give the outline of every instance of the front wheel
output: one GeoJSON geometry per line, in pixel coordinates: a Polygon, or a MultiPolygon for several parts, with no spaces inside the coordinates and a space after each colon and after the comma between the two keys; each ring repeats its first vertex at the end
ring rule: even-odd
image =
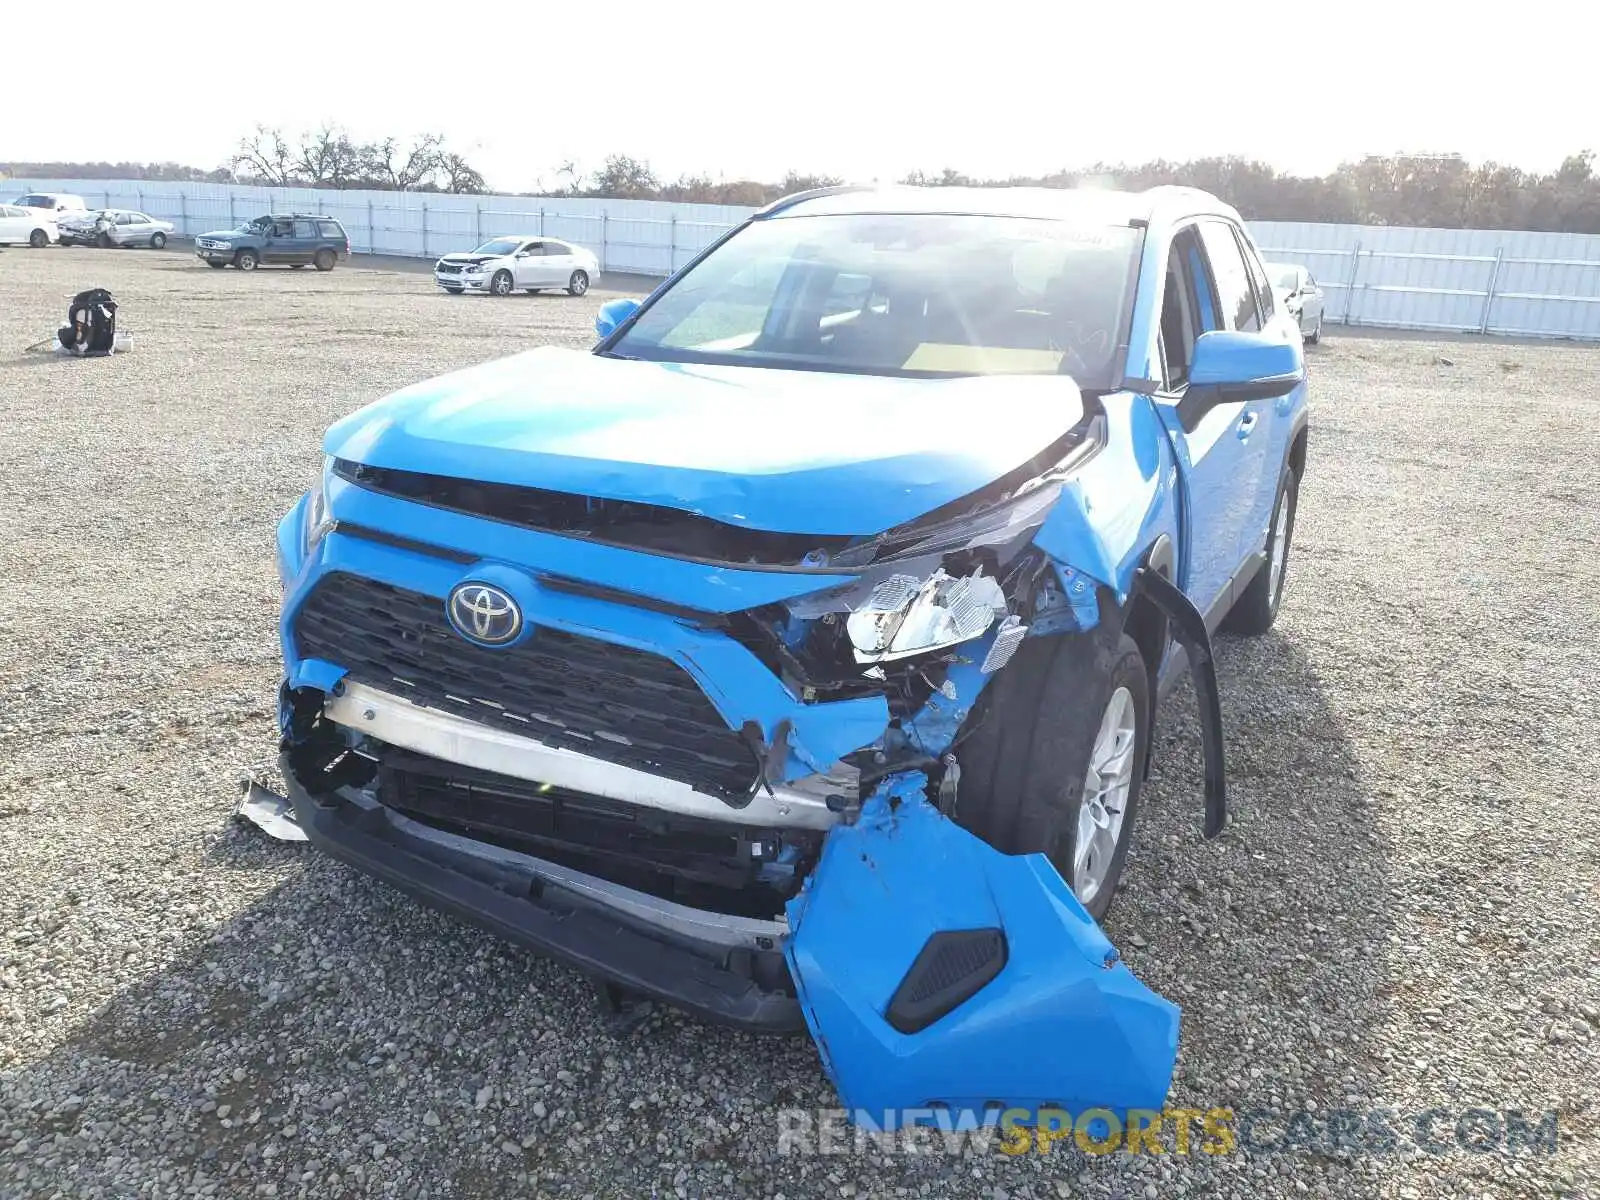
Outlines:
{"type": "Polygon", "coordinates": [[[1259,569],[1226,618],[1224,628],[1229,632],[1249,636],[1264,634],[1272,627],[1280,606],[1297,506],[1298,481],[1293,469],[1286,466],[1282,475],[1266,543],[1266,561],[1259,569]]]}
{"type": "Polygon", "coordinates": [[[42,229],[36,229],[30,232],[29,244],[32,248],[39,249],[48,246],[49,242],[49,237],[46,231],[42,229]]]}
{"type": "Polygon", "coordinates": [[[567,288],[570,295],[581,296],[585,294],[589,286],[589,276],[584,270],[576,270],[571,275],[567,288]]]}
{"type": "Polygon", "coordinates": [[[150,245],[152,249],[159,250],[164,249],[167,243],[167,235],[162,232],[156,232],[150,239],[150,245]]]}
{"type": "Polygon", "coordinates": [[[238,269],[245,271],[253,271],[259,264],[259,255],[254,250],[244,249],[237,253],[234,261],[238,269]]]}
{"type": "Polygon", "coordinates": [[[96,239],[96,244],[99,248],[108,249],[112,247],[112,240],[109,234],[105,232],[101,232],[96,239]]]}
{"type": "Polygon", "coordinates": [[[1323,316],[1319,314],[1308,340],[1313,345],[1320,344],[1322,337],[1323,316]]]}
{"type": "Polygon", "coordinates": [[[318,272],[327,272],[333,270],[336,262],[336,256],[334,250],[323,248],[318,250],[314,256],[313,264],[318,272]]]}
{"type": "Polygon", "coordinates": [[[1104,919],[1123,873],[1140,800],[1150,724],[1149,672],[1136,643],[1125,634],[1108,635],[1104,627],[1088,632],[1026,640],[969,720],[977,724],[961,741],[957,820],[997,849],[1009,854],[1044,853],[1094,920],[1104,919]]]}
{"type": "Polygon", "coordinates": [[[514,284],[512,274],[508,271],[502,270],[495,273],[491,280],[490,290],[493,295],[501,297],[507,296],[512,292],[514,284]]]}

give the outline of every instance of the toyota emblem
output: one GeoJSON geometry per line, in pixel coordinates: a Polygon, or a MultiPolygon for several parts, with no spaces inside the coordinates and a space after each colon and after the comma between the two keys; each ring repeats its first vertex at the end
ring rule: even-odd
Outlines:
{"type": "Polygon", "coordinates": [[[515,640],[522,631],[524,618],[515,600],[505,591],[492,585],[468,581],[457,586],[448,594],[447,615],[453,627],[467,640],[486,646],[503,646],[515,640]]]}

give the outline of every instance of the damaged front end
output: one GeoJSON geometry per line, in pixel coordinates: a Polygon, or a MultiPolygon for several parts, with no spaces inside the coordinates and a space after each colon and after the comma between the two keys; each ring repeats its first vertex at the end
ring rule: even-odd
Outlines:
{"type": "Polygon", "coordinates": [[[979,717],[984,690],[1028,638],[1087,631],[1139,584],[1129,549],[1145,531],[1102,504],[1122,530],[1075,560],[1059,551],[1083,543],[1094,487],[1079,471],[1105,448],[1107,414],[1088,405],[1082,422],[990,485],[877,535],[766,533],[637,500],[596,500],[508,484],[479,484],[330,456],[321,482],[279,528],[286,676],[280,704],[281,760],[296,827],[322,849],[429,902],[623,990],[749,1029],[811,1031],[847,1105],[880,1113],[935,1107],[1160,1106],[1174,1065],[1178,1011],[1135,980],[1046,857],[998,853],[954,820],[962,740],[979,717]]]}

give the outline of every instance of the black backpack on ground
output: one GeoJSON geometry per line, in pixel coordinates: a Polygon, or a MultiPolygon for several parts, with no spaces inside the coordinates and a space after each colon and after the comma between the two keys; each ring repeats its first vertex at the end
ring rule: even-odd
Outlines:
{"type": "Polygon", "coordinates": [[[58,336],[63,346],[83,355],[109,355],[114,347],[117,304],[108,291],[102,288],[95,288],[76,294],[69,307],[67,324],[59,331],[58,336]]]}

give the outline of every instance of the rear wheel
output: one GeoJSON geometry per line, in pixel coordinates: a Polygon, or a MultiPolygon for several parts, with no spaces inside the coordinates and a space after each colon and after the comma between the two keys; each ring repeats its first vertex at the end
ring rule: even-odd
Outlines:
{"type": "Polygon", "coordinates": [[[1283,472],[1266,543],[1267,559],[1231,609],[1222,627],[1229,632],[1250,636],[1264,634],[1272,627],[1280,606],[1297,504],[1298,483],[1293,469],[1286,466],[1283,472]]]}
{"type": "Polygon", "coordinates": [[[244,271],[253,271],[259,265],[259,255],[253,249],[242,249],[236,255],[234,261],[237,268],[244,271]]]}
{"type": "Polygon", "coordinates": [[[29,245],[36,249],[46,247],[49,243],[49,237],[46,231],[42,229],[36,229],[30,232],[29,245]]]}
{"type": "Polygon", "coordinates": [[[167,235],[163,232],[155,232],[150,239],[150,245],[153,249],[160,250],[166,246],[167,242],[167,235]]]}
{"type": "Polygon", "coordinates": [[[323,248],[318,250],[314,256],[313,263],[318,272],[327,272],[333,270],[336,262],[336,256],[334,250],[323,248]]]}
{"type": "Polygon", "coordinates": [[[511,272],[504,270],[500,270],[493,275],[490,285],[490,290],[493,295],[503,297],[509,295],[513,289],[513,278],[511,272]]]}
{"type": "Polygon", "coordinates": [[[572,296],[582,296],[587,292],[589,285],[589,276],[584,270],[576,270],[571,275],[567,289],[572,296]]]}
{"type": "Polygon", "coordinates": [[[1025,642],[970,720],[978,721],[959,752],[958,820],[997,849],[1010,854],[1045,853],[1091,916],[1100,921],[1108,911],[1124,867],[1141,795],[1142,769],[1149,743],[1149,674],[1137,644],[1125,634],[1110,635],[1102,628],[1083,634],[1044,637],[1025,642]]]}

